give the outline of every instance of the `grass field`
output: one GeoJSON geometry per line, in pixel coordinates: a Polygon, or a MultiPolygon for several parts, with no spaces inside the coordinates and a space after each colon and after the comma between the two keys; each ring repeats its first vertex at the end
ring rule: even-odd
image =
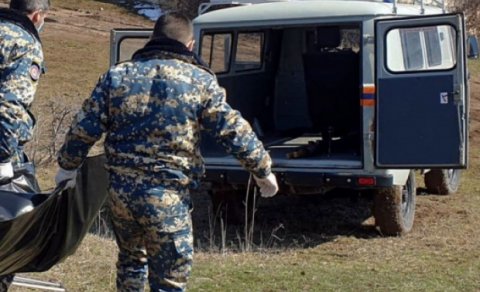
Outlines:
{"type": "MultiPolygon", "coordinates": [[[[296,235],[297,244],[282,245],[281,241],[274,247],[263,246],[257,239],[255,251],[246,253],[231,250],[224,253],[203,251],[196,253],[193,275],[189,284],[189,291],[478,291],[480,287],[480,260],[480,237],[477,231],[480,218],[478,211],[480,204],[480,187],[476,182],[480,172],[477,155],[468,171],[463,175],[461,191],[453,196],[446,197],[423,194],[418,197],[416,219],[413,231],[405,237],[382,237],[372,231],[371,218],[365,221],[363,229],[353,225],[341,227],[353,231],[348,234],[341,232],[319,238],[310,238],[307,231],[304,236],[296,235]]],[[[72,291],[114,291],[116,246],[113,241],[89,235],[76,254],[46,273],[30,275],[38,279],[60,280],[72,291]]],[[[335,227],[336,222],[332,219],[317,224],[324,224],[323,228],[335,227]]],[[[332,211],[325,211],[334,217],[339,215],[332,211]]],[[[307,223],[298,221],[299,225],[307,223]]],[[[279,215],[277,221],[282,222],[279,215]]]]}
{"type": "MultiPolygon", "coordinates": [[[[189,286],[189,291],[437,291],[480,291],[480,234],[477,229],[480,219],[480,187],[478,180],[480,173],[480,145],[475,131],[471,131],[470,168],[463,174],[460,192],[452,196],[436,196],[423,193],[418,196],[415,224],[412,232],[404,237],[381,237],[373,227],[373,219],[367,216],[363,222],[352,222],[349,218],[362,204],[347,199],[321,199],[314,207],[322,210],[308,221],[309,214],[296,218],[265,206],[260,209],[257,216],[263,216],[268,213],[277,225],[285,226],[280,235],[271,227],[262,231],[263,237],[256,233],[254,251],[246,253],[238,251],[234,236],[227,244],[232,247],[223,252],[202,248],[196,253],[193,273],[189,286]],[[342,206],[349,205],[348,209],[338,207],[337,203],[342,206]]],[[[39,88],[37,102],[34,109],[40,123],[49,121],[47,101],[56,101],[76,106],[88,96],[100,74],[108,68],[109,30],[114,27],[126,26],[149,27],[151,23],[105,3],[85,0],[53,0],[54,7],[43,35],[48,71],[39,88]]],[[[112,240],[89,235],[82,244],[76,254],[47,272],[28,275],[33,278],[52,281],[61,281],[69,291],[115,291],[115,270],[116,246],[112,240]]],[[[472,127],[476,130],[480,104],[480,60],[469,62],[472,78],[472,127]]],[[[44,165],[39,174],[42,184],[45,189],[53,186],[54,163],[44,165]]],[[[291,206],[287,199],[275,207],[287,211],[291,206]]],[[[11,291],[32,291],[24,288],[13,287],[11,291]]],[[[198,233],[197,246],[201,240],[209,241],[198,233]]],[[[423,187],[420,179],[418,186],[423,187]]],[[[368,209],[361,212],[368,214],[368,209]]]]}

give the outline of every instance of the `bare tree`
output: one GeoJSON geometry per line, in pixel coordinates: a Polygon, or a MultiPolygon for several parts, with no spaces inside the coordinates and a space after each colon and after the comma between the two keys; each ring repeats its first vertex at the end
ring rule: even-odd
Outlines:
{"type": "Polygon", "coordinates": [[[449,4],[451,11],[458,12],[463,12],[465,16],[467,29],[470,34],[478,35],[480,31],[480,0],[452,0],[449,4]]]}
{"type": "Polygon", "coordinates": [[[78,106],[67,102],[63,102],[62,99],[52,99],[36,103],[37,111],[43,114],[38,115],[38,121],[35,130],[33,141],[26,146],[26,151],[31,160],[38,166],[47,165],[53,163],[60,145],[63,143],[63,140],[74,113],[78,110],[78,106]]]}

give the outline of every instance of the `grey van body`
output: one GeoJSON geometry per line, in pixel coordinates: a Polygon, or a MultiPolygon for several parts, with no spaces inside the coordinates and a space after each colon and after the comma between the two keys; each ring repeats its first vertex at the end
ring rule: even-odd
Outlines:
{"type": "MultiPolygon", "coordinates": [[[[206,12],[193,20],[197,43],[196,51],[217,74],[219,82],[228,91],[227,101],[248,120],[273,157],[273,170],[279,179],[281,194],[303,194],[322,193],[337,188],[375,191],[374,217],[381,232],[386,235],[399,235],[410,231],[413,225],[416,189],[413,170],[422,170],[429,191],[447,194],[455,192],[459,183],[460,169],[468,167],[468,83],[466,69],[464,21],[462,14],[446,14],[443,8],[424,5],[406,5],[373,1],[353,1],[313,0],[309,1],[255,1],[251,6],[245,1],[236,1],[243,5],[206,12]]],[[[204,180],[210,184],[214,206],[226,203],[240,206],[250,177],[235,159],[227,154],[206,135],[201,142],[207,170],[204,180]]],[[[114,29],[112,33],[111,64],[130,58],[131,54],[148,40],[151,30],[114,29]]],[[[227,1],[212,1],[201,7],[202,12],[214,4],[225,4],[227,1]]]]}

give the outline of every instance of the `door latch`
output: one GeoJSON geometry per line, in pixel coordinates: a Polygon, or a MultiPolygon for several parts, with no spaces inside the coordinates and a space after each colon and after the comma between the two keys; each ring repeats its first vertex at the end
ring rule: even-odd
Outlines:
{"type": "Polygon", "coordinates": [[[458,105],[462,105],[463,104],[463,100],[461,92],[461,85],[455,85],[454,88],[455,88],[453,92],[449,92],[448,94],[448,98],[452,100],[454,104],[458,105]]]}

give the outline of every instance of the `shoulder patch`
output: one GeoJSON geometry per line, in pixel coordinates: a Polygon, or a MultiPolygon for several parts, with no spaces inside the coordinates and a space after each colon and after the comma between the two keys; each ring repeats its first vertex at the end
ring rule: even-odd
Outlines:
{"type": "Polygon", "coordinates": [[[39,65],[36,63],[32,63],[32,65],[30,67],[29,72],[30,76],[33,81],[38,81],[40,77],[41,73],[41,69],[39,65]]]}

